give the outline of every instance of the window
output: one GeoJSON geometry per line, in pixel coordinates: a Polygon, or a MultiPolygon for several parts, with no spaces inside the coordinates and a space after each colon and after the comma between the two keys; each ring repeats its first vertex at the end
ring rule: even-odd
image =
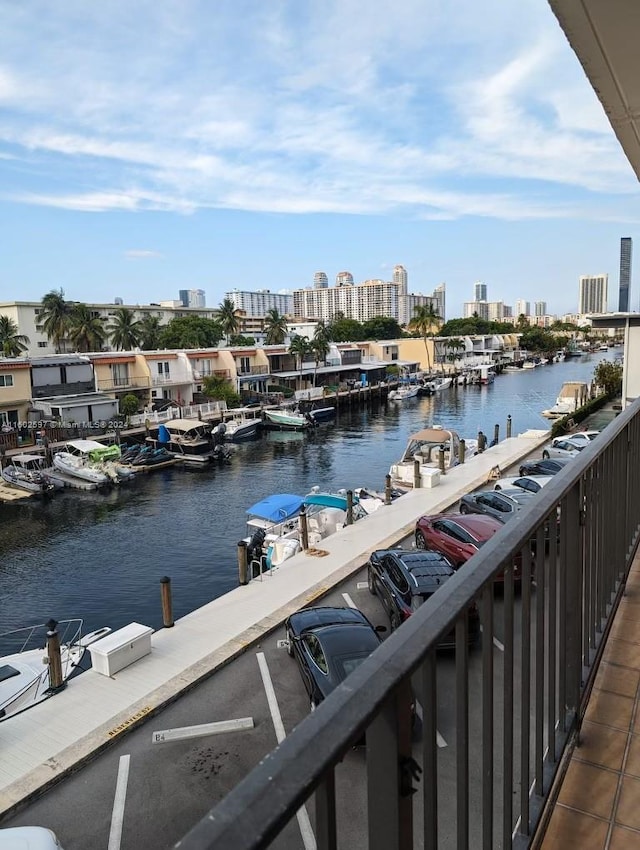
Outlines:
{"type": "Polygon", "coordinates": [[[391,558],[387,558],[384,562],[385,567],[387,568],[390,579],[396,588],[402,593],[406,593],[409,589],[409,585],[405,577],[400,569],[391,558]]]}
{"type": "Polygon", "coordinates": [[[250,373],[251,368],[250,365],[250,357],[239,357],[239,370],[241,374],[245,374],[250,373]]]}
{"type": "Polygon", "coordinates": [[[161,377],[169,377],[169,362],[165,361],[158,361],[157,366],[158,375],[161,377]]]}
{"type": "Polygon", "coordinates": [[[318,668],[325,674],[328,672],[328,667],[325,656],[319,641],[314,635],[309,635],[304,638],[307,647],[307,651],[318,668]]]}
{"type": "Polygon", "coordinates": [[[0,375],[0,387],[12,387],[14,384],[13,375],[0,375]]]}
{"type": "Polygon", "coordinates": [[[48,342],[46,341],[39,341],[37,344],[38,348],[45,348],[48,346],[48,342]]]}

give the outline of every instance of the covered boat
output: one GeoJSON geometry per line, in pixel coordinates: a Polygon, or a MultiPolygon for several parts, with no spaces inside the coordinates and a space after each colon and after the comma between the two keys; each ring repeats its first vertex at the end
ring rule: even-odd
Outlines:
{"type": "MultiPolygon", "coordinates": [[[[390,467],[391,484],[402,489],[413,488],[416,474],[415,462],[419,461],[421,480],[432,475],[434,470],[440,469],[440,450],[444,449],[444,461],[445,469],[454,467],[459,463],[460,438],[457,432],[449,429],[435,426],[422,430],[410,435],[407,445],[399,461],[390,467]]],[[[475,450],[475,445],[473,441],[467,441],[467,451],[475,450]]]]}
{"type": "Polygon", "coordinates": [[[36,470],[25,469],[15,464],[10,464],[1,470],[2,479],[15,488],[24,490],[29,492],[42,494],[51,492],[55,489],[53,485],[40,471],[36,470]]]}
{"type": "Polygon", "coordinates": [[[208,423],[194,419],[173,419],[159,426],[157,437],[147,437],[147,442],[155,448],[164,448],[174,456],[189,464],[205,464],[228,455],[228,450],[222,451],[223,434],[219,433],[217,437],[212,434],[212,426],[208,423]]]}

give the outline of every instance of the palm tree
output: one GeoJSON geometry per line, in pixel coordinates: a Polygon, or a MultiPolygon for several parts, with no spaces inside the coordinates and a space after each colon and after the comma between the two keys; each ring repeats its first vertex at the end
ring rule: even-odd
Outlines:
{"type": "Polygon", "coordinates": [[[18,333],[19,329],[18,325],[9,317],[5,315],[0,315],[0,351],[4,357],[17,357],[27,350],[30,340],[26,335],[18,333]]]}
{"type": "Polygon", "coordinates": [[[93,316],[86,304],[76,303],[73,308],[68,336],[79,352],[99,351],[107,336],[107,332],[99,316],[93,316]]]}
{"type": "Polygon", "coordinates": [[[283,344],[287,334],[287,324],[286,317],[278,312],[278,308],[271,308],[266,315],[264,324],[265,336],[265,343],[269,345],[272,344],[283,344]]]}
{"type": "Polygon", "coordinates": [[[230,336],[238,332],[240,328],[240,323],[235,304],[231,298],[225,298],[218,308],[216,317],[220,324],[226,337],[227,344],[228,346],[230,336]]]}
{"type": "Polygon", "coordinates": [[[416,306],[414,309],[414,316],[409,323],[408,328],[411,332],[418,332],[423,339],[427,356],[427,361],[428,371],[431,372],[431,362],[429,350],[427,343],[427,338],[434,336],[434,326],[436,330],[439,328],[440,317],[431,304],[416,306]]]}
{"type": "Polygon", "coordinates": [[[295,335],[290,342],[289,353],[296,357],[297,367],[301,377],[302,377],[302,365],[305,355],[309,353],[311,349],[308,339],[299,335],[295,335]]]}
{"type": "Polygon", "coordinates": [[[39,331],[43,331],[47,336],[49,340],[53,341],[56,352],[60,352],[61,344],[67,337],[70,325],[70,319],[73,306],[71,302],[65,301],[63,288],[58,290],[52,290],[43,297],[41,302],[42,306],[36,326],[39,331]]]}
{"type": "Polygon", "coordinates": [[[316,385],[317,371],[320,360],[324,365],[327,356],[330,350],[330,338],[328,329],[324,322],[319,321],[316,326],[313,340],[311,341],[310,348],[314,355],[315,364],[314,377],[314,386],[316,385]]]}
{"type": "Polygon", "coordinates": [[[131,350],[139,345],[142,335],[141,322],[135,319],[135,315],[132,309],[124,307],[119,307],[114,313],[112,317],[112,323],[108,329],[110,340],[113,345],[116,349],[127,350],[131,350]]]}
{"type": "Polygon", "coordinates": [[[159,318],[146,314],[140,322],[140,345],[143,350],[154,350],[159,348],[162,329],[159,318]]]}

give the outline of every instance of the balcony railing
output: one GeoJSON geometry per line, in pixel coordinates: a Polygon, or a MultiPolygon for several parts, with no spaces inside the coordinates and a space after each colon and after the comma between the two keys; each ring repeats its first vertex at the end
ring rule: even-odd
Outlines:
{"type": "Polygon", "coordinates": [[[223,800],[180,841],[180,850],[257,850],[268,846],[313,794],[315,805],[308,808],[315,837],[304,844],[323,850],[352,846],[354,834],[368,850],[409,850],[413,848],[528,848],[569,738],[579,730],[593,679],[639,538],[640,497],[640,403],[638,399],[539,493],[531,507],[506,525],[311,713],[223,800]],[[343,758],[365,736],[367,756],[357,765],[367,794],[352,794],[354,765],[342,766],[343,758]],[[482,649],[467,648],[467,611],[476,603],[482,622],[482,649]],[[411,743],[411,690],[424,723],[420,743],[411,743]],[[455,656],[443,660],[435,654],[439,642],[455,627],[455,656]],[[448,723],[447,749],[439,750],[437,724],[448,723]]]}
{"type": "Polygon", "coordinates": [[[33,386],[32,391],[32,398],[36,399],[72,395],[94,392],[96,389],[93,380],[64,383],[33,386]]]}
{"type": "Polygon", "coordinates": [[[122,377],[98,379],[97,386],[99,390],[108,391],[112,391],[139,388],[148,388],[151,382],[149,377],[145,376],[127,376],[122,377]]]}

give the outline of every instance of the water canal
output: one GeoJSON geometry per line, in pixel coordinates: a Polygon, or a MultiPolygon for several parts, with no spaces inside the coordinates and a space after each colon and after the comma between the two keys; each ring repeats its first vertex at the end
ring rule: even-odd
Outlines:
{"type": "Polygon", "coordinates": [[[504,438],[507,416],[511,414],[514,435],[530,428],[549,428],[549,423],[539,413],[553,404],[563,382],[571,380],[591,380],[595,366],[603,358],[613,359],[613,350],[520,373],[503,374],[489,387],[461,387],[431,397],[343,412],[334,423],[320,426],[312,433],[267,432],[258,440],[237,446],[230,463],[201,471],[174,468],[139,477],[128,485],[102,493],[63,491],[47,501],[0,505],[0,632],[47,620],[51,615],[58,619],[83,617],[86,631],[108,624],[114,629],[133,621],[160,627],[159,579],[166,574],[172,578],[175,618],[182,616],[237,585],[236,543],[245,533],[245,508],[274,492],[306,493],[316,483],[323,489],[364,486],[382,489],[390,465],[399,456],[410,433],[432,423],[455,429],[464,437],[475,437],[480,429],[491,439],[496,422],[504,438]]]}

